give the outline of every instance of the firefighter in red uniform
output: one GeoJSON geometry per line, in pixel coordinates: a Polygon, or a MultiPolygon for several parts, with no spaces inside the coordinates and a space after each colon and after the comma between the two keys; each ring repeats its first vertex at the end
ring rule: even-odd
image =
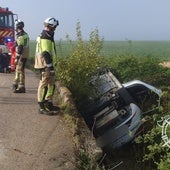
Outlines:
{"type": "Polygon", "coordinates": [[[41,76],[39,84],[37,98],[38,96],[39,112],[40,114],[53,115],[57,113],[58,113],[59,107],[53,105],[52,100],[54,94],[55,86],[55,79],[54,62],[54,58],[56,62],[56,52],[54,38],[54,33],[56,28],[59,24],[58,20],[52,17],[48,17],[44,22],[44,29],[41,34],[37,39],[36,51],[35,58],[35,64],[34,68],[39,69],[40,71],[41,76]]]}
{"type": "Polygon", "coordinates": [[[13,92],[16,93],[24,93],[26,92],[25,87],[25,66],[27,59],[29,55],[29,38],[28,34],[24,31],[24,22],[19,20],[17,20],[16,23],[16,33],[17,31],[16,38],[16,56],[15,63],[16,65],[15,76],[13,84],[13,92]]]}

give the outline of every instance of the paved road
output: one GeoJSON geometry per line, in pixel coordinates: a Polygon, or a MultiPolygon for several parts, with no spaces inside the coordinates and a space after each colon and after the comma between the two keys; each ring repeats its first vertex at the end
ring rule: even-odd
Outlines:
{"type": "Polygon", "coordinates": [[[26,70],[26,94],[18,94],[12,93],[11,86],[14,75],[13,73],[8,74],[0,73],[0,170],[64,170],[68,169],[70,170],[74,169],[74,168],[71,162],[74,160],[73,148],[72,144],[67,127],[64,122],[62,114],[55,116],[49,116],[38,114],[38,109],[36,97],[38,83],[38,79],[32,71],[26,70]]]}

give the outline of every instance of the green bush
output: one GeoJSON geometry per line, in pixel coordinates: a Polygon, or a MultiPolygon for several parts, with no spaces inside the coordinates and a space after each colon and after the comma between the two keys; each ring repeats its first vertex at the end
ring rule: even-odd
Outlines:
{"type": "Polygon", "coordinates": [[[167,157],[164,157],[161,159],[159,164],[158,165],[158,170],[169,170],[170,168],[170,152],[168,152],[166,156],[167,157]]]}
{"type": "Polygon", "coordinates": [[[168,69],[163,67],[159,65],[159,60],[153,57],[154,56],[143,57],[131,55],[127,55],[125,56],[114,56],[109,59],[110,66],[112,67],[115,73],[119,78],[121,82],[126,82],[135,79],[139,79],[156,86],[163,85],[168,85],[169,83],[168,79],[169,76],[168,69]]]}
{"type": "Polygon", "coordinates": [[[92,32],[91,32],[90,36],[89,41],[83,41],[80,28],[80,24],[78,22],[77,27],[77,43],[72,43],[68,36],[67,37],[68,40],[71,44],[72,48],[71,53],[67,56],[58,58],[57,77],[64,84],[70,89],[75,99],[75,101],[80,101],[85,100],[90,92],[89,89],[89,81],[92,75],[94,75],[101,66],[102,68],[105,64],[105,59],[99,55],[100,51],[102,47],[103,40],[99,38],[98,31],[97,29],[92,32]]]}
{"type": "MultiPolygon", "coordinates": [[[[148,122],[150,125],[150,129],[136,139],[136,141],[143,149],[143,161],[145,162],[149,162],[150,167],[148,168],[151,170],[159,169],[160,170],[168,170],[169,166],[167,163],[170,161],[169,158],[170,148],[166,147],[168,146],[163,146],[162,133],[162,127],[158,126],[158,122],[164,117],[167,115],[170,115],[169,109],[170,111],[170,106],[169,102],[170,98],[169,94],[170,94],[169,88],[163,88],[162,91],[163,89],[162,101],[161,99],[162,106],[158,112],[154,114],[149,116],[150,121],[148,122]]],[[[167,129],[167,134],[170,138],[170,132],[168,128],[167,129]]]]}

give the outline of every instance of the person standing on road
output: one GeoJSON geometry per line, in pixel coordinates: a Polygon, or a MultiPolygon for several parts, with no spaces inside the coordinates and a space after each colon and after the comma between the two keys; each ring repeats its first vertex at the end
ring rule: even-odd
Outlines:
{"type": "Polygon", "coordinates": [[[16,54],[15,65],[16,63],[15,77],[13,83],[13,92],[16,93],[24,93],[26,92],[25,87],[25,66],[27,59],[29,55],[29,38],[28,34],[24,31],[24,22],[20,20],[17,20],[15,24],[16,24],[16,45],[16,54]]]}
{"type": "Polygon", "coordinates": [[[52,17],[48,17],[44,22],[44,29],[41,34],[37,38],[36,50],[35,57],[35,63],[34,68],[39,70],[40,72],[40,80],[38,88],[37,99],[38,97],[39,112],[40,114],[53,115],[57,113],[59,109],[59,107],[53,105],[52,100],[54,94],[55,86],[55,79],[54,62],[53,62],[55,58],[56,61],[56,50],[55,46],[54,37],[55,30],[56,28],[59,24],[58,20],[52,17]]]}

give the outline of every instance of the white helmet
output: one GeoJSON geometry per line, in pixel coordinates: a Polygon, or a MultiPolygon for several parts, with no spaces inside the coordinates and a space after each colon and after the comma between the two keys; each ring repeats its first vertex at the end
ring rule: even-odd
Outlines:
{"type": "Polygon", "coordinates": [[[47,17],[49,18],[45,19],[44,24],[44,26],[48,26],[54,28],[55,28],[59,25],[59,21],[52,17],[47,17]]]}
{"type": "Polygon", "coordinates": [[[23,29],[24,27],[24,22],[18,19],[19,20],[15,20],[15,27],[19,29],[23,29]]]}

